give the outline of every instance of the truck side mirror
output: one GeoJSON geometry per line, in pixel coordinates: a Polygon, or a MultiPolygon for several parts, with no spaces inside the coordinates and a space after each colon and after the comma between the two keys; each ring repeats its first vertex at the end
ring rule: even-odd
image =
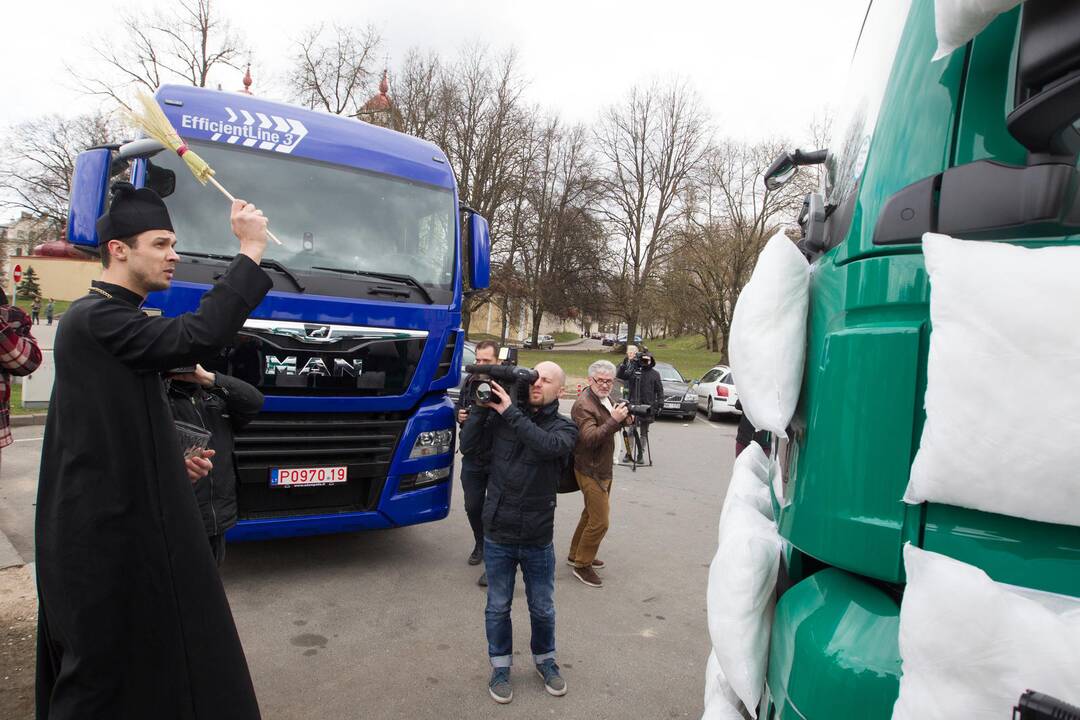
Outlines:
{"type": "Polygon", "coordinates": [[[790,180],[794,176],[797,171],[797,167],[791,155],[785,152],[776,158],[767,170],[764,176],[764,183],[767,190],[774,191],[790,180]]]}
{"type": "Polygon", "coordinates": [[[820,164],[825,162],[827,155],[827,150],[806,151],[796,150],[792,153],[783,152],[777,157],[764,174],[763,178],[766,189],[770,191],[774,191],[789,181],[796,173],[799,166],[820,164]]]}
{"type": "Polygon", "coordinates": [[[821,194],[815,192],[807,195],[804,199],[803,207],[798,217],[798,222],[803,234],[801,244],[805,252],[812,256],[818,255],[826,249],[825,232],[825,224],[827,217],[824,199],[821,194]]]}
{"type": "Polygon", "coordinates": [[[1080,129],[1077,122],[1080,117],[1080,4],[1061,2],[1025,3],[1022,11],[1016,73],[1015,105],[1006,122],[1010,133],[1033,154],[1073,157],[1080,151],[1080,129]]]}
{"type": "Polygon", "coordinates": [[[84,151],[77,156],[72,182],[67,229],[67,236],[70,243],[78,247],[94,250],[98,247],[98,238],[96,222],[104,211],[109,189],[111,162],[111,152],[109,148],[102,147],[84,151]]]}
{"type": "Polygon", "coordinates": [[[488,221],[470,208],[467,212],[469,216],[468,248],[469,254],[469,285],[472,290],[480,290],[488,288],[490,283],[490,233],[488,221]]]}

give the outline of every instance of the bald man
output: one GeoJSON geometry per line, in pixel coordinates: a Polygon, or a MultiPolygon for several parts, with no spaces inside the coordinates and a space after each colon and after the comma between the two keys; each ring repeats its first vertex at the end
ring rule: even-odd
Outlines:
{"type": "Polygon", "coordinates": [[[488,692],[500,704],[510,703],[513,697],[510,672],[513,657],[511,611],[517,568],[521,567],[531,619],[531,649],[536,669],[548,693],[554,696],[565,695],[567,688],[555,660],[555,609],[553,601],[555,560],[552,538],[558,481],[566,461],[577,443],[578,431],[574,422],[558,413],[558,399],[566,379],[563,370],[554,362],[540,362],[535,369],[538,376],[529,388],[528,407],[518,407],[501,385],[491,382],[495,400],[471,411],[461,431],[461,449],[464,454],[490,453],[489,476],[483,515],[485,568],[489,585],[485,617],[491,675],[488,692]],[[484,423],[492,411],[498,415],[484,423]]]}

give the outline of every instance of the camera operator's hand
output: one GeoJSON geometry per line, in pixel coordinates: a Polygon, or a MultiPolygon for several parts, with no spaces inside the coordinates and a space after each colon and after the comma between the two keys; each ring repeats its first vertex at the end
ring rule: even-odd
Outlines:
{"type": "Polygon", "coordinates": [[[509,394],[497,382],[491,381],[492,394],[498,398],[498,402],[493,402],[483,403],[484,406],[494,409],[501,415],[510,407],[512,403],[509,394]]]}
{"type": "Polygon", "coordinates": [[[215,450],[202,450],[197,455],[185,459],[185,465],[188,477],[192,484],[209,474],[213,467],[211,460],[215,453],[215,450]]]}
{"type": "Polygon", "coordinates": [[[457,420],[460,425],[465,423],[468,417],[468,409],[464,408],[460,408],[457,413],[457,420]]]}
{"type": "Polygon", "coordinates": [[[625,403],[620,403],[615,406],[611,412],[611,417],[621,424],[629,417],[629,406],[625,403]]]}
{"type": "Polygon", "coordinates": [[[197,364],[194,372],[178,374],[169,376],[172,379],[178,380],[200,385],[205,388],[209,388],[213,386],[216,378],[215,374],[206,371],[201,365],[197,364]]]}

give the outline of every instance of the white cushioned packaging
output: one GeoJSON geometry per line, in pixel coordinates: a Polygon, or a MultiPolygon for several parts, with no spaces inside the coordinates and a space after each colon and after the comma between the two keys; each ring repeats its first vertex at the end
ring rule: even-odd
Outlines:
{"type": "Polygon", "coordinates": [[[706,668],[704,706],[703,720],[744,720],[741,702],[725,678],[714,653],[710,652],[706,668]]]}
{"type": "Polygon", "coordinates": [[[1019,4],[1022,0],[935,0],[935,23],[938,42],[938,47],[933,57],[935,61],[945,57],[954,50],[964,45],[972,39],[1000,14],[1019,4]]]}
{"type": "Polygon", "coordinates": [[[892,720],[929,720],[961,718],[968,720],[998,720],[1012,717],[1011,711],[1022,693],[1031,688],[1076,705],[1080,700],[1080,599],[1029,591],[993,582],[981,569],[907,544],[904,549],[907,583],[900,611],[899,647],[902,660],[902,677],[892,720]]]}
{"type": "Polygon", "coordinates": [[[926,234],[922,244],[930,280],[930,311],[931,321],[925,402],[927,418],[904,498],[908,503],[937,502],[1052,523],[1080,525],[1080,410],[1080,247],[1024,248],[1001,243],[961,241],[943,235],[926,234]]]}
{"type": "Polygon", "coordinates": [[[731,497],[721,515],[718,549],[710,567],[707,594],[708,626],[714,652],[724,675],[734,692],[753,715],[760,700],[764,683],[768,648],[781,546],[775,525],[752,505],[737,497],[731,497]]]}
{"type": "Polygon", "coordinates": [[[756,429],[770,431],[783,438],[798,401],[805,357],[806,325],[809,291],[809,265],[801,253],[783,232],[778,232],[765,244],[749,281],[740,294],[733,317],[729,341],[730,360],[743,411],[756,429]]]}
{"type": "MultiPolygon", "coordinates": [[[[763,515],[771,520],[773,515],[770,491],[768,486],[771,462],[757,443],[750,443],[736,459],[733,467],[731,480],[726,495],[721,516],[735,497],[754,507],[763,515]]],[[[723,523],[722,518],[720,528],[723,523]]]]}

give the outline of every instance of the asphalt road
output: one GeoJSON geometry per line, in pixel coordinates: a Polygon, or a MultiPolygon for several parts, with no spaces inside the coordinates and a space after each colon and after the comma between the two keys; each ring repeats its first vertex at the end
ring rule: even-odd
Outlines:
{"type": "MultiPolygon", "coordinates": [[[[702,710],[703,674],[709,645],[704,604],[708,567],[716,546],[716,527],[733,460],[735,422],[707,422],[700,416],[693,423],[662,419],[652,430],[654,467],[636,470],[618,466],[612,493],[612,527],[602,546],[604,588],[592,589],[577,581],[563,562],[581,507],[581,494],[560,496],[556,519],[556,589],[558,654],[569,691],[562,699],[548,696],[530,663],[528,614],[520,578],[514,603],[515,640],[514,701],[499,707],[487,695],[488,667],[483,625],[484,591],[475,584],[480,569],[466,564],[472,541],[457,487],[450,516],[439,522],[390,531],[230,545],[222,573],[266,719],[319,718],[490,718],[645,719],[699,717],[702,710]]],[[[0,526],[25,560],[32,560],[33,507],[41,427],[15,429],[16,445],[4,450],[0,490],[0,526]]]]}

